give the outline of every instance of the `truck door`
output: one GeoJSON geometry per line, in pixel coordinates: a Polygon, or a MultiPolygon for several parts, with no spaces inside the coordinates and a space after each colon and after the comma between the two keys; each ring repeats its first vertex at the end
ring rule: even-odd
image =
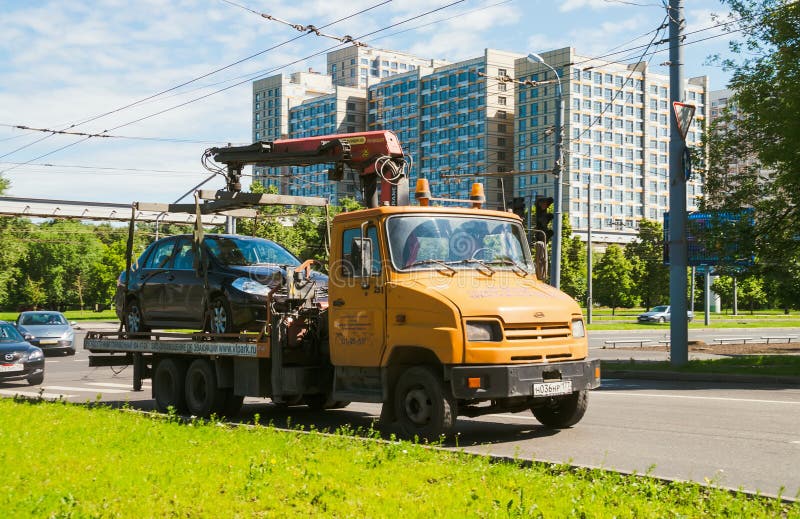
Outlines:
{"type": "Polygon", "coordinates": [[[374,224],[365,225],[365,235],[372,249],[372,271],[370,276],[364,276],[357,257],[363,230],[358,226],[342,229],[338,245],[340,261],[334,262],[330,273],[329,286],[330,350],[333,365],[341,366],[378,367],[385,347],[385,321],[386,317],[384,279],[385,274],[381,259],[382,246],[378,236],[378,230],[374,224]]]}

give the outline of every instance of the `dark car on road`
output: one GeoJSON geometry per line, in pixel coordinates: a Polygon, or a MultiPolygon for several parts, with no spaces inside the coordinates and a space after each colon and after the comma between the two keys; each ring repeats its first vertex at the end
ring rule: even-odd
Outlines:
{"type": "MultiPolygon", "coordinates": [[[[259,330],[265,324],[267,297],[272,289],[283,281],[283,267],[300,265],[301,261],[283,247],[267,239],[234,235],[208,234],[203,238],[204,255],[207,259],[208,299],[209,316],[206,320],[206,293],[204,289],[204,280],[195,267],[192,235],[178,235],[159,240],[150,245],[132,267],[130,282],[126,290],[126,272],[120,275],[115,299],[117,315],[129,332],[146,332],[156,328],[174,328],[205,329],[214,333],[229,333],[244,330],[259,330]]],[[[327,276],[314,272],[312,278],[317,286],[317,293],[327,297],[327,276]]]]}
{"type": "Polygon", "coordinates": [[[25,340],[47,352],[63,352],[69,355],[75,355],[74,332],[73,323],[69,322],[61,312],[49,311],[26,311],[19,315],[15,323],[17,328],[23,336],[25,340]]]}
{"type": "Polygon", "coordinates": [[[45,366],[43,351],[27,342],[12,323],[0,321],[0,381],[9,380],[26,379],[30,385],[37,385],[43,383],[45,366]]]}

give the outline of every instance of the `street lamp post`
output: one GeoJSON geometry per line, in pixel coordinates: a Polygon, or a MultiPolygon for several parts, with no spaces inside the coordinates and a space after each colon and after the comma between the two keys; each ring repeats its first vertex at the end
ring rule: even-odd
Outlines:
{"type": "Polygon", "coordinates": [[[562,169],[563,155],[562,151],[563,135],[562,121],[563,111],[563,103],[561,79],[557,71],[543,60],[539,54],[531,53],[526,57],[530,62],[542,64],[548,68],[555,74],[556,80],[555,150],[555,161],[553,171],[555,178],[554,197],[554,216],[552,226],[553,230],[551,258],[551,269],[550,284],[556,288],[560,288],[561,247],[562,219],[562,169]]]}

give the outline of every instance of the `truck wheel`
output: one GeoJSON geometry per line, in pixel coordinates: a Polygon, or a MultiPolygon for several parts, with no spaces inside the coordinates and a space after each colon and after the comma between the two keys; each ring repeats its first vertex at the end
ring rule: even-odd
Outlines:
{"type": "Polygon", "coordinates": [[[187,409],[190,414],[207,419],[213,414],[221,414],[226,400],[226,392],[218,387],[214,367],[207,359],[196,359],[190,364],[186,373],[185,392],[187,409]]]}
{"type": "Polygon", "coordinates": [[[129,302],[126,310],[125,319],[126,330],[131,333],[140,333],[149,332],[150,328],[145,325],[142,312],[139,305],[138,300],[134,299],[129,302]]]}
{"type": "Polygon", "coordinates": [[[152,381],[153,385],[153,395],[155,399],[157,409],[163,413],[168,412],[168,408],[171,407],[181,414],[186,412],[185,386],[186,365],[182,359],[165,358],[159,361],[156,366],[152,381]]]}
{"type": "Polygon", "coordinates": [[[441,377],[436,375],[429,367],[411,367],[400,376],[394,391],[394,404],[396,416],[403,434],[410,439],[416,436],[430,441],[439,439],[443,435],[447,435],[454,427],[457,417],[457,408],[453,397],[445,387],[441,377]]]}
{"type": "Polygon", "coordinates": [[[548,428],[554,429],[558,429],[570,427],[578,423],[582,418],[586,411],[588,403],[588,392],[584,390],[574,392],[570,395],[553,399],[551,402],[539,407],[532,408],[532,412],[535,418],[543,425],[548,428]]]}
{"type": "Polygon", "coordinates": [[[226,333],[233,333],[232,312],[228,301],[223,297],[217,297],[211,302],[210,327],[210,332],[219,334],[226,333]]]}

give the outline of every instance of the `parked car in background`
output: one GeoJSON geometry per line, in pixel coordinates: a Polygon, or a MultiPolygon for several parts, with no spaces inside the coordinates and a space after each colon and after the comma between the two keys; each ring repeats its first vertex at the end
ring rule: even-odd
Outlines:
{"type": "Polygon", "coordinates": [[[29,311],[20,313],[15,323],[18,330],[27,341],[47,352],[64,352],[69,355],[75,355],[74,332],[73,326],[77,323],[67,321],[63,313],[52,311],[29,311]]]}
{"type": "MultiPolygon", "coordinates": [[[[643,323],[661,323],[670,322],[670,305],[654,306],[650,311],[643,313],[638,316],[638,322],[643,323]]],[[[693,311],[687,311],[687,317],[690,322],[693,318],[693,311]]]]}
{"type": "MultiPolygon", "coordinates": [[[[146,332],[156,328],[175,328],[206,329],[214,333],[227,333],[245,330],[259,331],[266,321],[267,298],[272,288],[283,282],[282,266],[298,266],[301,262],[285,248],[267,239],[235,235],[206,234],[203,241],[208,262],[207,274],[209,289],[210,319],[206,322],[204,312],[206,307],[203,276],[197,274],[194,265],[193,239],[191,235],[179,235],[161,239],[150,245],[132,267],[130,280],[126,289],[126,273],[122,272],[118,280],[115,299],[117,315],[129,332],[146,332]]],[[[311,272],[318,294],[327,298],[327,275],[311,272]]]]}
{"type": "Polygon", "coordinates": [[[12,323],[0,321],[0,381],[5,380],[26,379],[30,385],[37,385],[42,383],[44,379],[44,355],[42,350],[25,341],[23,337],[12,323]]]}

